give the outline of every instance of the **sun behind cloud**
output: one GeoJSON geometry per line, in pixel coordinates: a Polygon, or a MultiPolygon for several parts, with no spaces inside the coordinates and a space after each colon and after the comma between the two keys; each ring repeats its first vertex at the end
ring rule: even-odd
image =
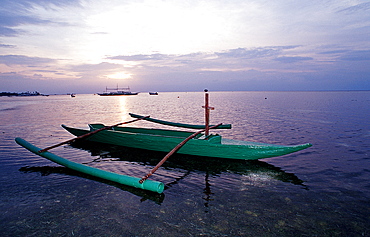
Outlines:
{"type": "Polygon", "coordinates": [[[127,73],[123,72],[119,72],[117,73],[111,74],[107,76],[110,79],[130,79],[132,75],[132,74],[127,73]]]}

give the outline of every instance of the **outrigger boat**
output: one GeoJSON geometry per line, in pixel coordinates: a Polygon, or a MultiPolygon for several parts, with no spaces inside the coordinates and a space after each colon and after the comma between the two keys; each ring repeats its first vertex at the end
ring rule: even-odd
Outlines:
{"type": "Polygon", "coordinates": [[[61,126],[66,130],[77,137],[50,147],[43,149],[38,148],[20,138],[16,138],[16,142],[27,149],[39,155],[72,169],[105,179],[131,186],[160,193],[163,192],[164,187],[163,183],[151,180],[147,180],[170,156],[176,152],[181,154],[228,159],[254,160],[285,155],[305,149],[313,145],[309,143],[289,146],[225,139],[217,134],[210,134],[210,129],[230,129],[232,125],[228,124],[209,125],[209,111],[215,108],[209,106],[209,96],[206,89],[205,92],[205,125],[196,125],[170,122],[130,113],[129,115],[137,119],[110,126],[106,126],[102,124],[89,124],[89,129],[84,129],[74,128],[63,125],[61,126]],[[94,168],[73,162],[57,156],[47,151],[53,148],[76,140],[78,139],[134,148],[149,150],[154,151],[167,152],[167,155],[146,175],[142,179],[134,177],[117,174],[94,168]],[[195,129],[202,129],[194,133],[192,132],[174,130],[130,127],[118,126],[136,121],[144,120],[156,123],[172,126],[195,129]]]}
{"type": "MultiPolygon", "coordinates": [[[[207,137],[204,133],[200,133],[190,140],[181,148],[176,153],[189,155],[232,159],[255,160],[265,158],[280,156],[301,150],[312,145],[306,144],[290,146],[277,145],[228,139],[223,138],[218,134],[209,134],[207,137]]],[[[105,130],[85,139],[91,141],[115,145],[148,150],[165,152],[169,152],[178,144],[194,133],[191,132],[159,129],[154,129],[118,126],[110,130],[105,130]]],[[[74,128],[62,125],[64,129],[76,136],[81,136],[88,133],[105,127],[103,124],[89,124],[90,130],[74,128]]],[[[174,126],[195,127],[202,127],[201,125],[179,124],[163,121],[168,125],[173,124],[174,126]]],[[[160,122],[160,120],[145,118],[139,115],[131,114],[131,116],[154,122],[160,122]]]]}

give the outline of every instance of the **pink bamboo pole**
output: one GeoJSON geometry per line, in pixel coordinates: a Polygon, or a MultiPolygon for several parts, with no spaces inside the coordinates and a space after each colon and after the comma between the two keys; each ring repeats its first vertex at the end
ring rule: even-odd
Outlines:
{"type": "Polygon", "coordinates": [[[214,107],[210,107],[209,104],[209,96],[208,91],[207,89],[203,90],[205,91],[205,106],[201,106],[205,109],[205,136],[207,136],[209,135],[209,131],[210,127],[209,129],[210,119],[210,110],[214,110],[214,107]]]}

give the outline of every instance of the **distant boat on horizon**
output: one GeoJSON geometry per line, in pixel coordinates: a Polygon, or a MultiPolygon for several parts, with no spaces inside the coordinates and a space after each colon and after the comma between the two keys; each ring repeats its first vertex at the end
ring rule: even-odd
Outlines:
{"type": "Polygon", "coordinates": [[[158,95],[158,92],[149,92],[149,95],[158,95]]]}
{"type": "Polygon", "coordinates": [[[50,96],[48,95],[42,94],[37,91],[32,92],[28,91],[26,92],[19,92],[21,93],[13,92],[0,92],[0,96],[10,96],[8,97],[13,96],[50,96]]]}
{"type": "Polygon", "coordinates": [[[106,88],[105,92],[101,93],[97,93],[98,95],[103,96],[114,96],[131,95],[136,95],[140,93],[138,92],[132,92],[130,91],[130,87],[124,88],[120,88],[119,89],[118,84],[116,88],[106,88]]]}

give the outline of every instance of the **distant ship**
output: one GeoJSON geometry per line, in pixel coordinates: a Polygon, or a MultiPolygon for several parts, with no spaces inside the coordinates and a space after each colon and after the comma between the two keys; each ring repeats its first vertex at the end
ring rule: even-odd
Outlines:
{"type": "Polygon", "coordinates": [[[158,92],[149,92],[150,95],[158,95],[158,92]]]}
{"type": "Polygon", "coordinates": [[[114,96],[131,95],[136,95],[139,93],[137,92],[131,92],[129,87],[125,88],[118,88],[118,84],[117,87],[117,88],[106,88],[105,92],[101,93],[97,93],[98,95],[103,96],[114,96]]]}

